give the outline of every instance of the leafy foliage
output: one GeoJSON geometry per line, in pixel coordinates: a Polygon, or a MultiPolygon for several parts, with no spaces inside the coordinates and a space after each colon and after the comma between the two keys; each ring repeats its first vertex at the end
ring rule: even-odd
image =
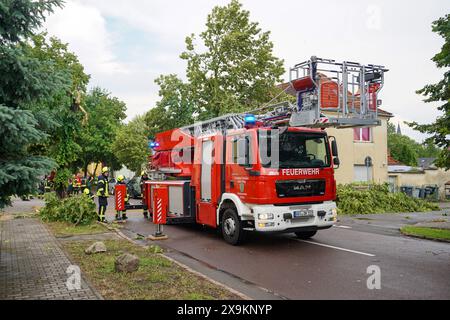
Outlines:
{"type": "Polygon", "coordinates": [[[85,97],[85,107],[88,114],[88,120],[81,130],[80,134],[77,141],[81,148],[78,157],[78,165],[83,168],[86,173],[87,166],[91,163],[107,163],[113,170],[120,169],[120,165],[112,146],[116,138],[116,135],[122,122],[126,117],[126,107],[125,103],[116,98],[111,96],[107,91],[97,87],[92,89],[85,97]]]}
{"type": "Polygon", "coordinates": [[[43,157],[43,153],[34,145],[41,144],[48,136],[43,129],[52,121],[39,122],[47,118],[39,111],[31,110],[30,106],[38,104],[50,98],[56,93],[66,89],[69,83],[65,78],[66,74],[57,69],[54,61],[42,61],[30,54],[29,48],[25,43],[38,27],[42,25],[46,13],[51,11],[56,6],[61,6],[62,1],[57,0],[41,1],[19,0],[5,0],[0,3],[0,114],[1,147],[0,154],[0,209],[10,203],[10,196],[14,195],[23,196],[35,191],[39,177],[51,171],[55,165],[49,158],[43,157]]]}
{"type": "MultiPolygon", "coordinates": [[[[444,73],[444,79],[436,84],[430,84],[421,89],[417,93],[426,97],[425,102],[442,102],[443,104],[437,108],[444,113],[442,116],[438,117],[434,123],[430,124],[421,125],[416,122],[408,124],[413,128],[423,133],[432,135],[427,141],[432,142],[441,149],[436,165],[450,170],[450,139],[447,138],[450,134],[450,71],[448,70],[444,73]]],[[[440,52],[435,55],[432,59],[438,68],[444,68],[448,69],[450,67],[450,13],[432,23],[432,31],[438,34],[444,38],[444,44],[440,52]]]]}
{"type": "Polygon", "coordinates": [[[62,168],[57,171],[57,172],[54,179],[54,187],[56,191],[57,191],[61,198],[65,196],[65,192],[68,186],[68,181],[72,176],[70,169],[62,168]]]}
{"type": "Polygon", "coordinates": [[[414,140],[404,135],[396,133],[395,127],[392,123],[388,123],[388,148],[390,152],[392,157],[396,160],[406,165],[413,166],[418,166],[418,158],[438,158],[440,150],[431,143],[427,142],[423,144],[420,144],[414,140]]]}
{"type": "Polygon", "coordinates": [[[0,3],[0,46],[6,42],[15,43],[32,35],[34,30],[39,27],[41,27],[47,13],[52,12],[54,7],[62,7],[63,1],[61,0],[42,0],[38,1],[20,0],[2,0],[0,3]]]}
{"type": "Polygon", "coordinates": [[[194,110],[190,88],[189,84],[184,83],[175,75],[162,76],[154,81],[160,86],[159,95],[161,98],[156,107],[147,112],[144,119],[149,131],[148,132],[148,137],[153,137],[156,133],[187,125],[193,122],[194,118],[193,114],[194,110]]]}
{"type": "Polygon", "coordinates": [[[186,49],[179,57],[187,62],[186,74],[188,82],[184,82],[175,75],[160,76],[156,81],[160,88],[159,94],[161,98],[156,107],[148,112],[145,119],[149,129],[151,138],[156,133],[190,124],[198,120],[204,120],[228,113],[254,109],[276,98],[282,92],[276,86],[284,72],[283,61],[273,56],[273,44],[269,39],[270,33],[262,31],[257,23],[250,21],[250,13],[242,9],[242,5],[236,0],[232,0],[227,6],[216,6],[207,17],[206,28],[199,36],[191,35],[186,38],[186,49]],[[201,43],[197,45],[197,38],[201,39],[201,43]]]}
{"type": "Polygon", "coordinates": [[[37,155],[29,154],[28,149],[30,145],[47,137],[44,133],[36,128],[37,123],[31,112],[27,111],[10,108],[0,105],[0,146],[0,208],[2,208],[10,203],[9,196],[14,194],[19,195],[25,195],[33,193],[38,183],[38,177],[45,174],[55,165],[50,159],[37,155]]]}
{"type": "Polygon", "coordinates": [[[224,114],[229,112],[240,111],[251,108],[256,108],[269,101],[273,96],[281,76],[284,72],[283,61],[272,55],[273,45],[269,38],[270,32],[262,32],[257,22],[250,22],[250,12],[242,9],[242,5],[236,0],[232,0],[227,6],[216,6],[208,16],[205,31],[199,34],[206,51],[202,52],[196,51],[196,36],[192,35],[186,38],[186,51],[182,53],[181,58],[187,61],[187,75],[195,104],[196,111],[201,119],[206,119],[224,114]]]}
{"type": "Polygon", "coordinates": [[[44,126],[50,135],[50,139],[42,144],[41,148],[51,157],[55,159],[60,168],[70,168],[75,169],[75,164],[82,149],[77,140],[80,133],[85,115],[80,110],[81,106],[84,102],[82,98],[90,77],[84,72],[84,68],[80,63],[76,55],[68,50],[68,45],[63,43],[59,39],[52,37],[47,40],[47,33],[42,33],[31,37],[31,43],[26,46],[27,56],[36,59],[42,63],[51,63],[56,73],[64,76],[65,86],[60,86],[58,90],[50,95],[45,99],[28,107],[33,111],[41,113],[43,119],[51,119],[53,123],[44,126]]]}
{"type": "Polygon", "coordinates": [[[339,185],[337,191],[337,204],[340,213],[347,214],[393,213],[404,212],[425,212],[439,209],[438,205],[420,199],[412,198],[403,193],[393,193],[389,192],[388,184],[374,184],[369,186],[358,184],[351,184],[347,185],[339,185]]]}
{"type": "Polygon", "coordinates": [[[76,225],[87,225],[93,223],[97,218],[95,204],[92,199],[85,195],[79,195],[61,200],[53,193],[45,194],[45,207],[42,208],[39,213],[41,217],[44,221],[55,222],[55,221],[66,222],[76,225]]]}
{"type": "Polygon", "coordinates": [[[148,142],[147,135],[148,131],[143,116],[138,116],[128,123],[119,129],[115,140],[112,147],[114,153],[120,162],[124,164],[126,167],[135,172],[139,172],[147,160],[147,156],[149,155],[148,148],[148,142]]]}

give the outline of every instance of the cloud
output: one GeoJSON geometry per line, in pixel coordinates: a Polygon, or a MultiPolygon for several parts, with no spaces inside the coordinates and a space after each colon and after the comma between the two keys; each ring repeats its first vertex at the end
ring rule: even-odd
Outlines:
{"type": "MultiPolygon", "coordinates": [[[[425,104],[415,92],[426,84],[439,81],[444,71],[436,69],[431,57],[439,51],[443,43],[442,39],[431,32],[431,23],[450,10],[450,3],[445,0],[436,0],[432,2],[418,2],[379,0],[343,1],[323,0],[319,7],[313,2],[290,0],[278,3],[256,0],[240,0],[251,15],[251,20],[259,22],[263,31],[270,30],[275,54],[284,60],[287,68],[314,55],[328,58],[386,65],[390,70],[386,77],[386,84],[381,96],[384,108],[395,114],[397,118],[426,123],[432,122],[439,114],[435,104],[425,104]]],[[[66,2],[66,7],[50,17],[46,26],[51,33],[70,43],[70,48],[79,56],[87,71],[92,74],[92,84],[104,87],[127,103],[129,117],[145,112],[154,105],[158,98],[158,89],[153,80],[160,74],[176,73],[183,78],[186,64],[178,57],[185,48],[184,40],[187,35],[204,31],[207,16],[214,6],[227,4],[227,0],[166,1],[160,0],[135,0],[131,1],[107,0],[72,0],[66,2]]],[[[415,138],[421,140],[425,136],[406,129],[415,138]]]]}
{"type": "Polygon", "coordinates": [[[117,60],[113,52],[112,48],[114,44],[113,38],[106,28],[105,18],[97,8],[85,5],[76,1],[68,1],[63,10],[58,10],[52,15],[47,18],[46,27],[50,34],[56,36],[69,44],[69,48],[77,54],[81,62],[85,67],[87,72],[92,74],[94,78],[98,75],[112,75],[121,74],[129,72],[128,68],[117,60]]]}

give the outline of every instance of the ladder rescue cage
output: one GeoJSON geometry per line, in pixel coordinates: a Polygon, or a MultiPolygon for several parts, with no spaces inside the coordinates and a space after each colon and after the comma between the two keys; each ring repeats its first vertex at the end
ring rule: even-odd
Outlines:
{"type": "Polygon", "coordinates": [[[378,111],[381,101],[378,96],[384,85],[384,73],[388,71],[384,66],[371,64],[367,65],[347,61],[339,63],[334,60],[311,57],[311,59],[296,65],[290,69],[290,80],[284,91],[297,95],[297,103],[293,104],[288,101],[265,106],[242,114],[229,114],[181,128],[183,132],[194,137],[217,132],[224,132],[230,129],[238,129],[246,127],[250,123],[265,127],[282,126],[320,128],[334,127],[339,128],[364,127],[378,126],[382,123],[378,118],[378,111]]]}
{"type": "Polygon", "coordinates": [[[367,126],[379,126],[378,109],[382,102],[377,97],[384,85],[384,73],[388,71],[384,66],[371,64],[367,65],[349,61],[337,62],[335,60],[313,57],[308,61],[302,62],[290,69],[290,86],[295,90],[297,97],[297,105],[290,120],[290,126],[335,127],[339,128],[367,126]]]}

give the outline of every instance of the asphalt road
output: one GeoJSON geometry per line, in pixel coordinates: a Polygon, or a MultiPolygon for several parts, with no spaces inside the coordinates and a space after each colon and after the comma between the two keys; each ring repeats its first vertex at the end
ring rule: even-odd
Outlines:
{"type": "MultiPolygon", "coordinates": [[[[321,231],[310,241],[297,240],[292,234],[276,235],[250,234],[246,243],[238,248],[226,244],[214,230],[197,226],[166,226],[164,230],[170,239],[159,243],[170,251],[180,252],[202,263],[212,269],[218,270],[234,277],[245,283],[264,288],[277,295],[289,299],[450,299],[450,243],[443,243],[406,237],[399,234],[398,227],[406,222],[413,223],[415,214],[407,215],[364,216],[362,220],[356,219],[342,218],[338,226],[328,230],[321,231]],[[381,289],[368,290],[367,281],[372,274],[368,272],[369,266],[378,266],[381,272],[381,289]]],[[[129,213],[131,218],[125,225],[126,229],[145,236],[154,232],[154,225],[143,218],[141,212],[129,213]]],[[[418,219],[422,219],[423,214],[418,214],[418,219]]]]}
{"type": "MultiPolygon", "coordinates": [[[[410,224],[428,219],[443,219],[441,212],[434,214],[366,215],[352,218],[341,217],[338,226],[328,230],[321,231],[310,241],[302,241],[295,239],[293,235],[275,235],[250,234],[246,243],[238,248],[225,243],[216,231],[198,226],[165,226],[164,232],[169,236],[168,240],[159,242],[166,250],[167,254],[198,271],[253,298],[266,299],[276,298],[301,299],[450,299],[450,243],[445,243],[416,239],[403,236],[398,231],[401,225],[410,224]],[[367,280],[371,274],[367,273],[368,266],[379,266],[381,273],[381,290],[368,290],[367,280]]],[[[154,232],[156,226],[144,219],[141,212],[129,212],[130,219],[123,227],[131,235],[135,233],[147,236],[154,232]]],[[[40,206],[42,201],[28,202],[16,201],[6,212],[25,212],[33,206],[40,206]]],[[[107,216],[109,220],[114,219],[113,202],[111,198],[107,216]]]]}

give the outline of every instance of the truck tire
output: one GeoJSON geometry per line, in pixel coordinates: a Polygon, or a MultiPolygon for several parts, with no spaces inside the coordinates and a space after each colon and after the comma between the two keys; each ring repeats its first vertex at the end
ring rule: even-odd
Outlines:
{"type": "Polygon", "coordinates": [[[302,232],[295,232],[295,235],[300,239],[305,240],[309,239],[315,235],[316,235],[317,231],[304,231],[302,232]]]}
{"type": "Polygon", "coordinates": [[[239,218],[235,208],[229,207],[224,212],[222,216],[221,227],[222,235],[224,240],[231,245],[236,246],[242,243],[244,239],[244,231],[242,227],[242,224],[239,218]]]}

